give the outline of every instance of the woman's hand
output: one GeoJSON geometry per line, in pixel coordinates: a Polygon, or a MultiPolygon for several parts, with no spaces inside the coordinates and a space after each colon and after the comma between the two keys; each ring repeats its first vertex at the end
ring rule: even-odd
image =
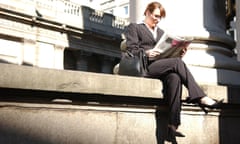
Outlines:
{"type": "Polygon", "coordinates": [[[146,52],[147,57],[152,58],[152,57],[156,57],[156,56],[160,55],[160,52],[156,51],[152,49],[148,50],[146,52]]]}
{"type": "Polygon", "coordinates": [[[190,44],[186,44],[182,49],[180,56],[181,57],[183,57],[186,53],[188,49],[188,45],[190,44]]]}

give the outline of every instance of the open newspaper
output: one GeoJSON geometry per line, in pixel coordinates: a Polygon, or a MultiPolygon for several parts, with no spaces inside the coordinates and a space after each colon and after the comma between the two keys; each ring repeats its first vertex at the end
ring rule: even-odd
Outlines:
{"type": "Polygon", "coordinates": [[[153,49],[156,51],[157,51],[161,54],[155,57],[151,58],[153,60],[164,58],[180,57],[182,49],[187,47],[193,40],[193,38],[191,37],[186,37],[172,36],[166,33],[164,33],[160,40],[157,43],[153,49]]]}

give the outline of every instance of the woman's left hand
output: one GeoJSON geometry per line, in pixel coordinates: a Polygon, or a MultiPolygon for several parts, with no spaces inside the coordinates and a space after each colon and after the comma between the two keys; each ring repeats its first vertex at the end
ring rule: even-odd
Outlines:
{"type": "Polygon", "coordinates": [[[156,51],[152,49],[148,50],[146,52],[147,57],[152,58],[152,57],[156,57],[156,56],[160,55],[160,52],[156,51]]]}
{"type": "Polygon", "coordinates": [[[183,57],[186,53],[188,49],[188,45],[190,44],[187,45],[182,48],[182,49],[180,57],[183,57]]]}

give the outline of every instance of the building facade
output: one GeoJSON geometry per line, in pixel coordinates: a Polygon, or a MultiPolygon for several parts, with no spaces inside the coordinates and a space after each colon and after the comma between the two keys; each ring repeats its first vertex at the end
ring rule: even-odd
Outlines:
{"type": "Polygon", "coordinates": [[[17,64],[22,65],[27,65],[46,68],[67,69],[103,73],[112,73],[113,66],[119,61],[120,55],[120,51],[119,46],[122,39],[121,34],[127,22],[125,19],[115,17],[112,15],[104,13],[100,11],[96,11],[92,8],[80,5],[70,2],[62,0],[49,0],[41,1],[35,0],[27,1],[29,0],[13,1],[15,0],[1,2],[1,16],[2,14],[0,29],[1,27],[1,52],[0,56],[2,62],[17,64]]]}
{"type": "MultiPolygon", "coordinates": [[[[111,14],[96,10],[90,6],[93,0],[87,1],[87,6],[79,5],[77,1],[61,0],[0,0],[0,55],[2,74],[0,78],[0,114],[0,143],[25,143],[29,144],[48,143],[85,143],[123,144],[127,143],[136,144],[153,144],[162,143],[162,138],[167,132],[163,130],[167,119],[167,112],[162,94],[161,95],[162,86],[159,80],[112,75],[112,70],[115,64],[119,62],[121,55],[119,46],[122,40],[121,34],[128,23],[138,21],[135,16],[128,19],[117,17],[111,14]]],[[[169,30],[177,28],[180,35],[193,35],[197,39],[191,46],[185,60],[203,89],[210,97],[218,99],[224,98],[224,107],[217,110],[210,110],[208,115],[204,114],[198,106],[183,104],[182,114],[182,124],[179,130],[187,136],[176,140],[181,143],[211,144],[215,143],[228,144],[239,144],[239,105],[240,101],[239,92],[239,64],[234,56],[233,51],[235,40],[226,32],[225,13],[225,0],[220,0],[162,0],[168,10],[168,19],[163,23],[163,27],[169,25],[169,30]],[[178,22],[177,27],[169,24],[178,22]],[[171,7],[177,5],[179,9],[171,7]],[[178,28],[183,25],[183,29],[178,28]]],[[[146,5],[146,0],[130,0],[130,14],[139,15],[146,5]]],[[[103,4],[109,5],[113,4],[122,5],[114,1],[109,1],[103,4]]],[[[183,98],[187,98],[187,91],[183,88],[183,98]]],[[[236,15],[236,21],[239,21],[239,15],[236,15]]],[[[235,26],[239,29],[239,22],[235,26]]],[[[105,8],[106,11],[115,12],[105,8]]]]}

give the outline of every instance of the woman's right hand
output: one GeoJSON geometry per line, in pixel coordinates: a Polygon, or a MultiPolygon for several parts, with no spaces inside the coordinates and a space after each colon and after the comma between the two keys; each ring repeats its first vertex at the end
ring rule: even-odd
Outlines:
{"type": "Polygon", "coordinates": [[[146,51],[146,55],[150,58],[155,57],[161,54],[159,53],[161,52],[156,51],[152,49],[146,51]]]}

